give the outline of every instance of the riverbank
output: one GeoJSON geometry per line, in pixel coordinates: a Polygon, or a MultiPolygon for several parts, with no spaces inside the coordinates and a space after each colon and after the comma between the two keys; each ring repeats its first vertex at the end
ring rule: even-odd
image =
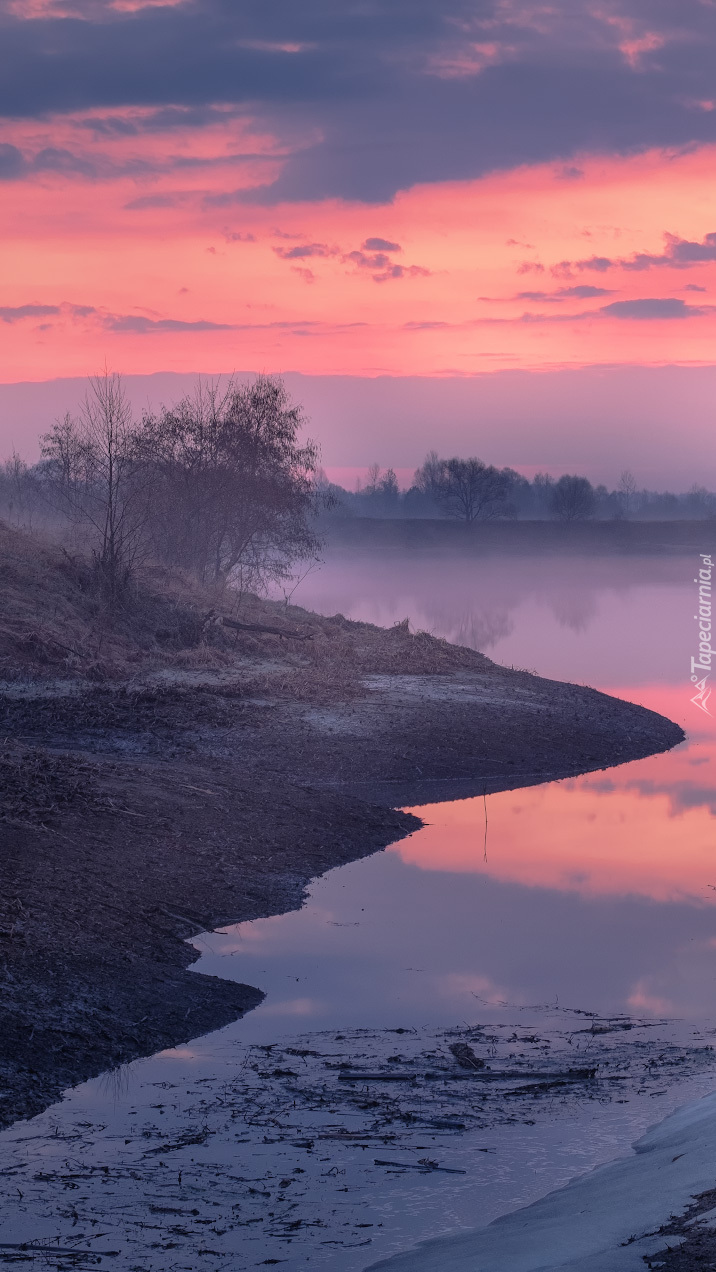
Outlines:
{"type": "Polygon", "coordinates": [[[581,520],[572,521],[501,519],[464,522],[455,519],[352,517],[334,515],[326,519],[326,537],[330,548],[375,552],[389,551],[456,554],[462,556],[518,555],[522,557],[586,555],[629,556],[638,554],[660,556],[713,551],[716,546],[716,523],[715,519],[656,521],[618,520],[581,520]]]}
{"type": "Polygon", "coordinates": [[[259,601],[202,593],[185,580],[148,578],[127,610],[110,618],[91,601],[81,563],[5,531],[0,664],[2,668],[2,833],[0,953],[3,1030],[0,1039],[1,1122],[36,1113],[84,1078],[217,1028],[261,1001],[260,990],[188,972],[197,953],[184,942],[196,932],[297,907],[311,877],[381,848],[416,829],[419,821],[395,809],[407,803],[510,789],[606,767],[667,749],[683,739],[681,730],[662,716],[581,686],[560,683],[498,666],[477,653],[399,626],[387,630],[259,601]]]}

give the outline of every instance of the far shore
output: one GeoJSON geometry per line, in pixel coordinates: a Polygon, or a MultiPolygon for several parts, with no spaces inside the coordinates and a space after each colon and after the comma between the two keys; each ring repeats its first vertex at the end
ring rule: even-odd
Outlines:
{"type": "Polygon", "coordinates": [[[365,550],[413,550],[462,554],[482,554],[517,553],[521,555],[556,554],[659,555],[710,552],[716,548],[716,519],[668,521],[606,520],[561,521],[504,519],[478,520],[468,523],[447,519],[381,518],[334,516],[326,520],[327,541],[331,548],[353,548],[365,550]]]}

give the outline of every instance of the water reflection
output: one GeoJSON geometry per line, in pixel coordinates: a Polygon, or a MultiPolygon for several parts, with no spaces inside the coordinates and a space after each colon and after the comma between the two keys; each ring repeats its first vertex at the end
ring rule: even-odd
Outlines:
{"type": "Polygon", "coordinates": [[[477,644],[489,639],[501,659],[561,678],[583,679],[686,723],[689,741],[665,755],[563,782],[487,796],[487,852],[482,798],[420,807],[426,827],[384,852],[331,872],[314,883],[303,910],[204,935],[196,970],[245,981],[267,991],[263,1005],[226,1029],[131,1066],[112,1082],[90,1082],[41,1117],[4,1133],[4,1238],[19,1243],[45,1237],[71,1249],[79,1212],[67,1202],[68,1179],[81,1179],[82,1227],[110,1243],[118,1272],[210,1266],[328,1266],[358,1272],[374,1259],[425,1237],[487,1221],[621,1152],[655,1119],[713,1086],[710,1045],[716,1013],[716,791],[714,722],[692,708],[686,670],[693,640],[689,561],[626,561],[459,563],[412,562],[412,574],[366,562],[323,577],[320,609],[387,621],[406,616],[477,644]],[[624,1049],[613,1092],[525,1096],[522,1108],[493,1096],[465,1101],[465,1132],[435,1128],[435,1092],[410,1085],[379,1106],[334,1078],[338,1060],[371,1069],[409,1048],[447,1051],[438,1031],[482,1024],[479,1036],[513,1067],[533,1044],[541,1065],[594,1059],[604,1031],[624,1049]],[[392,1130],[386,1154],[412,1164],[427,1152],[467,1174],[387,1174],[374,1161],[375,1127],[392,1130]],[[584,1012],[642,1016],[622,1034],[584,1012]],[[661,1063],[677,1040],[679,1055],[670,1068],[661,1063]]]}
{"type": "MultiPolygon", "coordinates": [[[[485,851],[485,807],[481,798],[417,807],[426,827],[372,858],[329,873],[312,886],[309,904],[300,912],[236,926],[202,940],[203,956],[196,969],[236,977],[265,988],[268,999],[242,1025],[247,1037],[266,1042],[298,1016],[306,1028],[330,1023],[342,1026],[436,1024],[480,1019],[490,1007],[551,1001],[601,1011],[712,1018],[716,1012],[716,788],[709,785],[716,742],[706,730],[672,752],[580,778],[489,796],[487,855],[485,851]]],[[[662,710],[683,700],[682,689],[658,688],[662,710]]],[[[649,699],[648,686],[633,695],[649,699]]]]}
{"type": "MultiPolygon", "coordinates": [[[[589,895],[635,895],[660,901],[687,900],[704,905],[715,898],[711,888],[716,886],[716,837],[712,806],[716,793],[694,783],[688,769],[688,745],[682,758],[676,756],[672,771],[658,757],[630,764],[608,776],[590,776],[489,796],[490,851],[485,862],[483,848],[483,800],[478,798],[412,809],[429,824],[416,836],[389,849],[406,862],[427,870],[479,873],[492,878],[589,895]],[[685,769],[685,776],[678,781],[679,769],[685,769]]],[[[700,760],[713,761],[712,749],[700,760]]]]}
{"type": "Polygon", "coordinates": [[[685,556],[487,557],[388,552],[381,554],[330,552],[323,566],[301,583],[294,593],[294,602],[323,613],[340,612],[351,618],[388,625],[409,616],[412,626],[486,652],[501,663],[540,670],[541,674],[602,685],[681,679],[685,652],[693,639],[693,561],[685,556]]]}
{"type": "Polygon", "coordinates": [[[198,969],[258,984],[268,992],[266,1002],[242,1022],[242,1037],[266,1043],[300,1022],[303,1029],[326,1026],[403,1026],[481,1021],[491,1005],[499,1014],[503,1004],[551,1002],[608,1013],[635,1012],[704,1018],[716,1012],[716,918],[706,880],[714,873],[709,867],[700,881],[694,868],[692,897],[668,879],[650,891],[634,862],[624,874],[622,890],[608,884],[591,857],[584,867],[579,853],[551,859],[542,873],[516,838],[503,844],[499,814],[486,867],[482,860],[482,829],[479,814],[470,822],[472,801],[466,801],[461,822],[454,815],[455,805],[438,805],[434,816],[449,815],[390,852],[330,874],[314,886],[309,904],[299,913],[243,925],[209,937],[198,969]]]}
{"type": "Polygon", "coordinates": [[[473,1021],[503,1003],[522,1004],[548,1001],[605,1012],[638,1012],[704,1019],[716,1016],[716,733],[711,719],[691,706],[687,671],[693,636],[692,562],[684,558],[440,560],[419,557],[374,561],[357,556],[330,561],[325,572],[312,577],[312,606],[385,622],[409,613],[413,621],[483,647],[489,630],[493,656],[564,679],[582,680],[663,713],[688,727],[688,740],[672,752],[572,780],[488,796],[488,850],[485,858],[485,807],[481,797],[413,808],[427,823],[424,829],[372,859],[330,873],[313,885],[308,905],[300,912],[245,925],[206,938],[200,970],[233,975],[267,990],[267,1002],[243,1022],[247,1037],[268,1040],[298,1017],[304,1025],[408,1025],[473,1021]]]}

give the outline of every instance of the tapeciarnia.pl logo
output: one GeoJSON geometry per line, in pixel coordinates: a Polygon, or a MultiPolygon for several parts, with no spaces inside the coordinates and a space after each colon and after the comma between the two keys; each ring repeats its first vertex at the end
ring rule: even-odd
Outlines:
{"type": "Polygon", "coordinates": [[[699,647],[698,658],[691,657],[691,681],[697,691],[690,701],[707,714],[711,715],[708,706],[711,690],[707,683],[712,667],[712,658],[714,654],[711,644],[712,618],[712,589],[711,580],[713,565],[711,556],[707,554],[700,554],[701,565],[694,581],[698,587],[698,613],[693,616],[698,625],[699,647]]]}

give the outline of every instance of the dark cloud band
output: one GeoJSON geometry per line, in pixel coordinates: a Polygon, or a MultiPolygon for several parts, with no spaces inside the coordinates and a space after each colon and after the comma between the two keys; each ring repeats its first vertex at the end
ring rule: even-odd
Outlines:
{"type": "MultiPolygon", "coordinates": [[[[581,152],[631,152],[654,146],[673,147],[716,140],[716,8],[696,0],[613,0],[598,9],[582,0],[561,0],[538,11],[512,0],[379,0],[361,7],[342,0],[273,0],[190,0],[182,4],[120,12],[92,0],[79,0],[76,16],[21,19],[0,3],[0,116],[13,119],[67,112],[113,111],[110,118],[89,121],[96,132],[119,136],[139,126],[122,119],[122,110],[138,106],[153,108],[149,125],[158,130],[214,123],[223,105],[254,118],[274,132],[289,153],[279,176],[251,195],[265,203],[336,196],[378,202],[418,182],[467,178],[523,163],[553,160],[562,164],[565,179],[579,180],[581,170],[568,161],[581,152]]],[[[0,175],[15,180],[25,174],[22,157],[11,145],[0,146],[0,175]]],[[[70,167],[72,158],[48,151],[46,167],[70,167]]]]}

